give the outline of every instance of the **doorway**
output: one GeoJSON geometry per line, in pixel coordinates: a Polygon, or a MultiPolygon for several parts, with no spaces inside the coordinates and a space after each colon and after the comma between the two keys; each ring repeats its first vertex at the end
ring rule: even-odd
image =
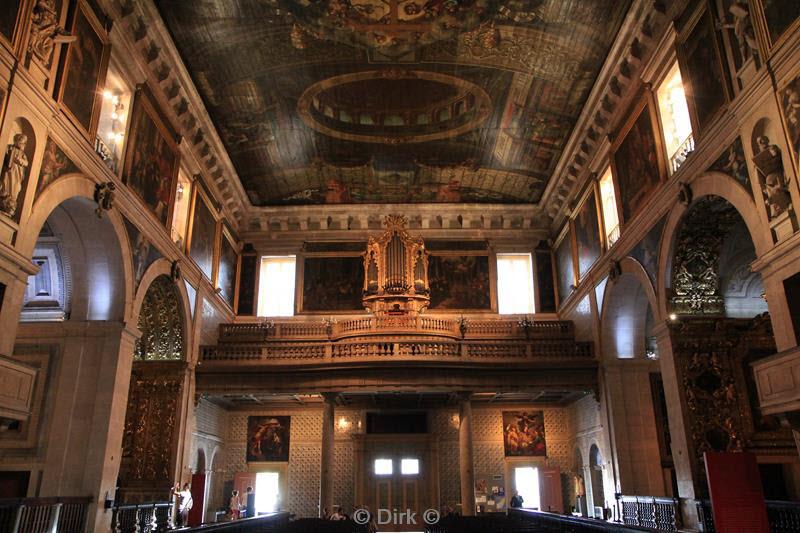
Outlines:
{"type": "Polygon", "coordinates": [[[538,468],[531,466],[519,466],[514,468],[514,488],[518,495],[522,497],[523,501],[522,508],[540,509],[540,498],[539,475],[538,468]]]}
{"type": "Polygon", "coordinates": [[[279,472],[273,471],[267,471],[256,473],[255,490],[255,508],[256,516],[265,513],[277,512],[281,494],[280,493],[280,476],[279,472]]]}

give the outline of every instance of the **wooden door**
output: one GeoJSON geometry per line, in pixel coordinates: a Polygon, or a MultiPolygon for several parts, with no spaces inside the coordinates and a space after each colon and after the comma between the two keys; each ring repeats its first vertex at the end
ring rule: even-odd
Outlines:
{"type": "Polygon", "coordinates": [[[540,470],[540,492],[541,510],[543,511],[563,514],[563,499],[559,467],[542,467],[540,470]]]}
{"type": "Polygon", "coordinates": [[[192,507],[189,512],[188,517],[188,526],[195,527],[201,525],[203,517],[205,490],[205,485],[206,475],[203,473],[197,473],[192,475],[191,482],[192,507]]]}

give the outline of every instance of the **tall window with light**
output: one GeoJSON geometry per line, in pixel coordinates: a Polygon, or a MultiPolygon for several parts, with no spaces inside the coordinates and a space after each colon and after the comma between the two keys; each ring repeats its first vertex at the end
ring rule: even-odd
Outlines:
{"type": "Polygon", "coordinates": [[[498,298],[498,309],[500,314],[525,314],[534,312],[534,301],[533,278],[531,254],[497,254],[498,298]]]}
{"type": "Polygon", "coordinates": [[[294,312],[295,272],[296,256],[281,256],[279,257],[262,257],[260,271],[258,301],[258,316],[276,317],[283,316],[292,316],[294,312]]]}
{"type": "Polygon", "coordinates": [[[603,225],[609,249],[616,241],[620,235],[619,220],[611,168],[608,167],[599,182],[603,219],[603,225]]]}
{"type": "Polygon", "coordinates": [[[117,69],[111,65],[107,73],[95,143],[95,150],[100,156],[104,162],[116,175],[119,171],[124,145],[124,137],[132,93],[131,89],[117,69]]]}
{"type": "Polygon", "coordinates": [[[182,249],[184,248],[191,195],[192,182],[185,174],[182,170],[180,170],[176,184],[175,203],[174,203],[171,233],[172,240],[182,249]]]}
{"type": "Polygon", "coordinates": [[[658,88],[657,97],[666,153],[669,163],[670,173],[674,173],[682,164],[694,149],[694,140],[687,103],[679,67],[676,61],[658,88]]]}

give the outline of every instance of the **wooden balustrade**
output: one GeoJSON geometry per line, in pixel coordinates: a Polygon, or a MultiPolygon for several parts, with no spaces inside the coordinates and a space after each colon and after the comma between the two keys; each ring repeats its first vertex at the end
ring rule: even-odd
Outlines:
{"type": "MultiPolygon", "coordinates": [[[[346,318],[339,320],[308,322],[298,320],[270,321],[262,323],[241,323],[221,324],[219,328],[219,343],[257,343],[275,339],[286,340],[338,340],[352,337],[381,334],[411,334],[415,333],[442,336],[458,339],[462,338],[460,319],[442,318],[430,315],[421,315],[416,317],[396,316],[346,318]]],[[[465,339],[525,338],[533,340],[556,339],[572,339],[574,332],[572,323],[568,321],[536,321],[529,323],[527,328],[521,326],[518,320],[505,319],[479,320],[466,319],[465,339]]]]}
{"type": "Polygon", "coordinates": [[[623,524],[653,528],[662,531],[677,531],[680,526],[680,518],[679,503],[677,499],[662,497],[621,495],[619,499],[623,524]]]}
{"type": "Polygon", "coordinates": [[[277,513],[271,513],[261,516],[230,521],[206,524],[196,527],[181,529],[181,533],[214,533],[218,532],[233,533],[255,533],[278,532],[287,532],[289,524],[290,515],[286,512],[279,512],[277,513]]]}
{"type": "Polygon", "coordinates": [[[154,533],[173,529],[172,516],[172,510],[173,504],[169,502],[153,502],[137,504],[117,504],[112,509],[112,524],[111,531],[115,533],[154,533]]]}
{"type": "Polygon", "coordinates": [[[0,531],[12,533],[83,533],[86,526],[87,512],[91,497],[52,497],[50,498],[24,498],[0,499],[0,531]]]}

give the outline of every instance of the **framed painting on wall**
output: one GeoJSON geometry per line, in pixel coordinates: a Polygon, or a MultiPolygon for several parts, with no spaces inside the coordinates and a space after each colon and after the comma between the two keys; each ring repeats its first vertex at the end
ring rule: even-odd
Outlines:
{"type": "Polygon", "coordinates": [[[623,223],[628,223],[643,206],[650,195],[657,187],[663,177],[665,166],[662,160],[662,153],[656,131],[657,121],[652,93],[648,89],[634,109],[627,122],[620,131],[612,147],[613,155],[611,159],[613,175],[616,179],[623,218],[623,223]]]}
{"type": "Polygon", "coordinates": [[[517,456],[546,456],[546,448],[545,431],[543,411],[502,411],[504,447],[506,457],[517,456]]]}
{"type": "Polygon", "coordinates": [[[559,307],[562,305],[572,292],[575,282],[575,272],[573,262],[573,258],[571,233],[567,224],[567,230],[556,247],[556,262],[558,282],[557,286],[559,307]]]}
{"type": "Polygon", "coordinates": [[[238,253],[233,243],[234,241],[228,229],[223,224],[222,235],[220,241],[220,252],[216,286],[221,290],[220,294],[232,309],[234,309],[234,304],[238,258],[238,253]]]}
{"type": "Polygon", "coordinates": [[[430,310],[465,311],[489,311],[495,309],[492,282],[494,276],[489,254],[476,255],[430,254],[428,262],[428,275],[430,290],[430,310]]]}
{"type": "Polygon", "coordinates": [[[65,113],[77,124],[90,142],[94,142],[102,101],[102,95],[110,52],[110,47],[105,30],[84,1],[79,1],[75,10],[70,32],[76,39],[68,46],[60,89],[59,100],[65,113]]]}
{"type": "Polygon", "coordinates": [[[123,173],[123,181],[150,209],[162,225],[168,227],[179,164],[179,152],[175,135],[168,126],[166,121],[157,109],[148,89],[142,85],[136,90],[131,117],[128,144],[125,154],[123,173]]]}
{"type": "Polygon", "coordinates": [[[759,0],[762,8],[768,41],[768,48],[771,50],[780,40],[782,36],[791,34],[790,29],[795,31],[800,28],[800,3],[796,0],[759,0]]]}
{"type": "Polygon", "coordinates": [[[0,11],[0,43],[4,44],[13,52],[17,47],[22,28],[23,12],[26,2],[23,0],[4,0],[4,7],[0,11]]]}
{"type": "Polygon", "coordinates": [[[271,461],[284,462],[289,461],[290,441],[290,432],[291,416],[249,416],[247,427],[247,449],[246,458],[247,462],[267,462],[271,461]]]}
{"type": "Polygon", "coordinates": [[[792,157],[796,171],[800,176],[800,75],[787,83],[779,93],[783,121],[792,153],[792,157]]]}
{"type": "Polygon", "coordinates": [[[209,280],[213,280],[213,266],[217,221],[206,200],[204,195],[198,186],[195,190],[192,210],[193,214],[189,238],[189,255],[209,280]]]}
{"type": "Polygon", "coordinates": [[[362,302],[364,282],[364,260],[362,255],[354,256],[319,257],[305,256],[302,262],[302,289],[301,300],[298,306],[299,312],[364,312],[364,307],[362,302]]]}
{"type": "Polygon", "coordinates": [[[579,209],[578,213],[573,222],[576,240],[579,276],[582,279],[602,253],[600,237],[600,224],[595,192],[593,188],[579,209]]]}
{"type": "Polygon", "coordinates": [[[701,138],[709,125],[722,110],[729,98],[729,84],[727,80],[727,74],[722,58],[713,18],[705,5],[695,17],[694,23],[679,37],[678,58],[695,139],[701,138]]]}

